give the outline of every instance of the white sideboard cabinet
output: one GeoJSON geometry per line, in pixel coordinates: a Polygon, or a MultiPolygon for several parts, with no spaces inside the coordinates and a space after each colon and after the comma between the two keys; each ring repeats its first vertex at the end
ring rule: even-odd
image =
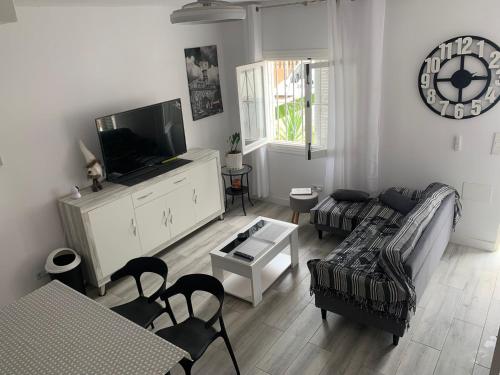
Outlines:
{"type": "Polygon", "coordinates": [[[84,259],[87,281],[99,288],[103,294],[105,285],[110,279],[110,275],[121,267],[129,260],[136,257],[153,255],[212,220],[222,215],[224,211],[224,203],[220,169],[220,157],[218,151],[206,149],[192,149],[180,158],[192,160],[192,162],[176,169],[131,187],[106,182],[102,191],[92,192],[90,188],[82,190],[82,198],[76,199],[66,197],[59,200],[59,207],[68,245],[77,251],[84,259]]]}

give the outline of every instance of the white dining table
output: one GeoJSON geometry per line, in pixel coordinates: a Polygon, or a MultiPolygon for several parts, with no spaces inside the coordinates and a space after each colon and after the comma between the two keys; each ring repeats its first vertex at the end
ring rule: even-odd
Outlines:
{"type": "Polygon", "coordinates": [[[0,309],[0,374],[90,374],[121,374],[164,375],[184,357],[189,358],[189,354],[178,347],[110,310],[104,306],[57,281],[53,281],[14,302],[0,309]]]}

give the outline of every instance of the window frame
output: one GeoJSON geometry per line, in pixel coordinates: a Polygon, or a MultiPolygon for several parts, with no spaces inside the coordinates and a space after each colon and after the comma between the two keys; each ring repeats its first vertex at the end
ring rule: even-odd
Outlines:
{"type": "MultiPolygon", "coordinates": [[[[307,142],[307,134],[303,142],[297,142],[277,140],[274,139],[274,103],[272,99],[273,92],[271,87],[270,66],[273,61],[303,60],[323,60],[311,64],[321,64],[329,66],[327,49],[308,49],[306,50],[293,50],[263,51],[263,58],[261,61],[236,67],[238,96],[239,97],[240,81],[240,73],[258,66],[263,68],[264,102],[264,116],[266,136],[248,146],[245,146],[245,129],[241,120],[242,112],[240,107],[240,127],[242,143],[242,153],[245,155],[267,144],[271,151],[298,155],[303,155],[307,160],[309,155],[307,142]]],[[[310,145],[310,159],[326,156],[327,145],[310,145]]],[[[241,106],[241,101],[238,97],[239,106],[241,106]]]]}
{"type": "MultiPolygon", "coordinates": [[[[316,64],[324,64],[328,65],[328,49],[308,49],[306,50],[285,50],[263,51],[263,60],[266,62],[296,60],[325,60],[316,64]]],[[[267,143],[270,149],[277,152],[299,155],[305,155],[307,159],[308,153],[306,139],[307,141],[307,134],[303,142],[296,142],[276,140],[271,136],[267,137],[269,138],[267,143]]],[[[311,145],[311,158],[314,158],[326,156],[326,145],[311,145]]],[[[267,101],[271,106],[271,113],[274,108],[271,98],[272,94],[270,90],[268,93],[269,97],[267,101]]],[[[268,125],[269,136],[274,134],[273,124],[271,121],[268,125]]]]}

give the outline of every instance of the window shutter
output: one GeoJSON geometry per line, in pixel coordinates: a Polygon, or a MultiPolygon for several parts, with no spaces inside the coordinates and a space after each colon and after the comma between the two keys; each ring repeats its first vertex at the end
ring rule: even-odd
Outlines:
{"type": "Polygon", "coordinates": [[[261,147],[267,143],[269,133],[268,124],[269,122],[268,117],[271,112],[268,101],[268,89],[267,64],[263,62],[241,66],[236,69],[237,73],[238,95],[240,115],[240,129],[242,144],[242,150],[243,154],[247,154],[261,147]]]}
{"type": "Polygon", "coordinates": [[[326,147],[328,126],[328,93],[329,77],[328,62],[320,62],[318,63],[311,63],[306,65],[305,84],[306,110],[305,121],[305,149],[307,161],[320,155],[314,151],[326,147]]]}

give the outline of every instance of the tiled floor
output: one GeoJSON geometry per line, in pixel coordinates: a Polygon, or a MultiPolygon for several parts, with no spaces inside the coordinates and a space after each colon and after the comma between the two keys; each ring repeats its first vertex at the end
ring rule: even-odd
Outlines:
{"type": "MultiPolygon", "coordinates": [[[[307,223],[307,215],[303,215],[299,231],[300,251],[299,267],[286,273],[264,295],[263,302],[254,309],[250,304],[228,296],[225,302],[224,317],[242,374],[264,375],[269,374],[364,374],[448,374],[453,375],[470,374],[479,375],[488,374],[500,321],[500,254],[486,252],[450,244],[424,295],[419,300],[417,311],[410,328],[397,347],[392,346],[392,335],[384,332],[357,324],[330,312],[324,322],[309,292],[309,273],[306,265],[307,259],[325,257],[339,241],[329,235],[318,241],[314,228],[307,223]]],[[[214,221],[160,255],[169,265],[169,282],[175,281],[179,276],[189,273],[211,273],[209,251],[226,237],[259,215],[290,221],[291,213],[288,208],[258,201],[255,207],[249,209],[245,218],[236,207],[223,221],[214,221]]],[[[221,340],[210,347],[194,368],[195,374],[235,374],[228,354],[221,340]]],[[[108,307],[133,298],[136,292],[132,279],[110,285],[106,295],[97,299],[108,307]]],[[[214,310],[215,303],[208,296],[197,294],[195,300],[195,310],[207,318],[214,310]]],[[[187,315],[184,300],[175,297],[172,304],[178,319],[187,315]]],[[[164,315],[155,323],[157,329],[169,325],[169,319],[164,315]]],[[[159,281],[151,277],[144,281],[152,291],[159,281]]],[[[174,369],[173,374],[183,374],[181,367],[174,369]]]]}

